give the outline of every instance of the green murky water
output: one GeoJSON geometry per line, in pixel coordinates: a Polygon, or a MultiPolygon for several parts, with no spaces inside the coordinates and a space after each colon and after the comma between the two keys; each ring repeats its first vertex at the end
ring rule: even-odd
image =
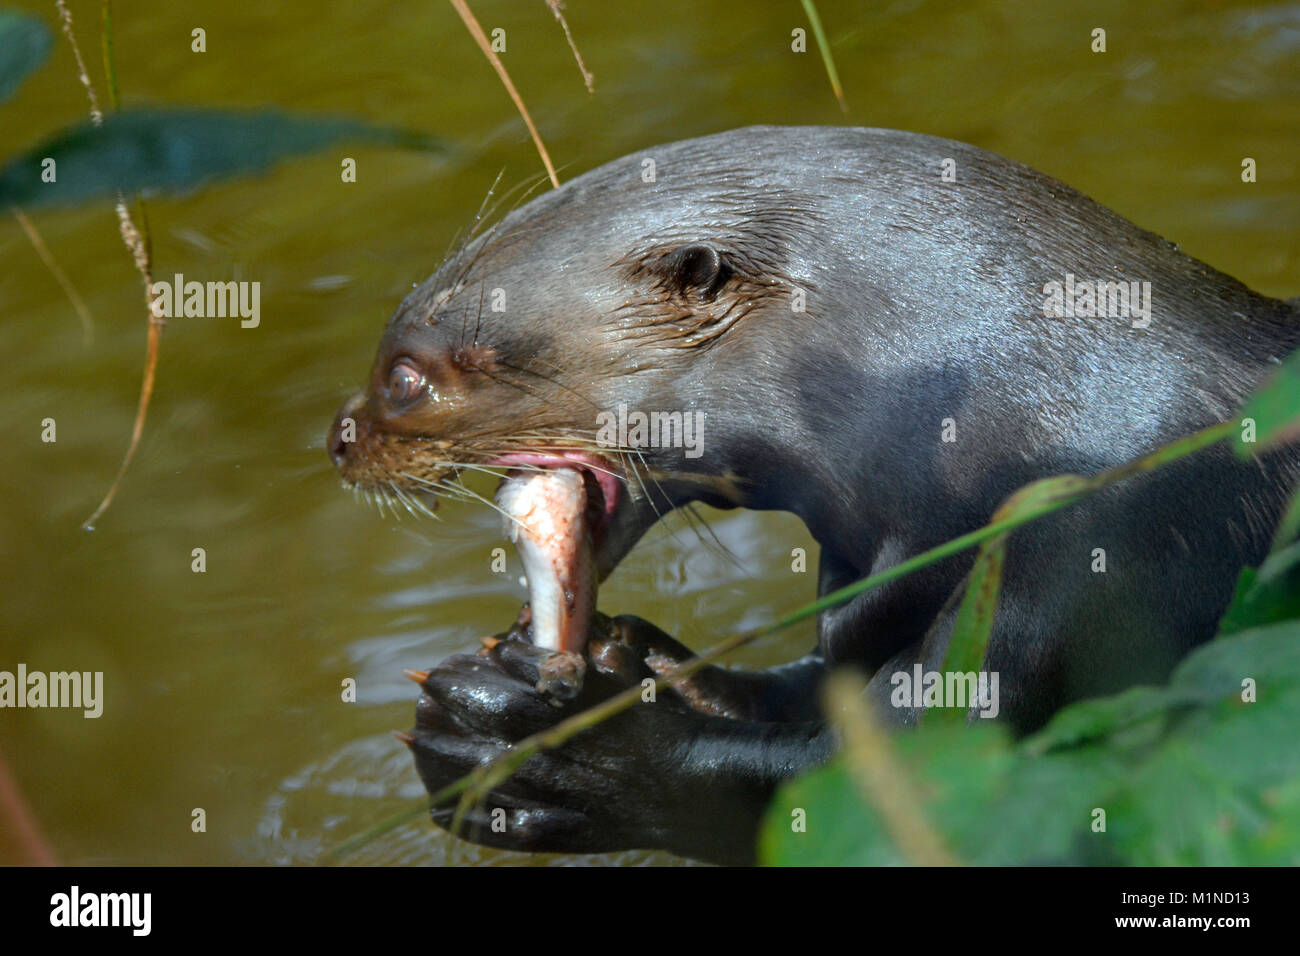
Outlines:
{"type": "MultiPolygon", "coordinates": [[[[234,320],[173,320],[166,334],[153,409],[139,456],[117,502],[92,534],[78,530],[116,471],[133,416],[145,341],[141,293],[107,205],[44,213],[34,220],[95,315],[94,341],[87,346],[70,304],[12,219],[0,218],[0,350],[6,360],[0,414],[10,440],[0,482],[4,596],[0,627],[0,669],[104,671],[104,715],[95,721],[68,710],[0,710],[0,748],[60,859],[72,863],[312,862],[324,848],[407,806],[423,793],[406,750],[387,733],[412,724],[415,693],[400,669],[428,666],[510,622],[524,594],[519,583],[487,569],[499,522],[483,508],[448,506],[443,523],[385,520],[341,491],[322,447],[336,405],[362,381],[385,318],[409,287],[431,272],[501,170],[508,185],[535,175],[540,164],[506,95],[447,4],[115,3],[121,86],[126,103],[267,106],[345,114],[442,133],[464,147],[452,161],[376,149],[357,150],[359,182],[340,184],[337,151],[286,164],[265,177],[148,205],[157,273],[261,281],[261,327],[243,331],[234,320]],[[41,443],[39,422],[57,419],[58,443],[41,443]],[[340,701],[342,678],[357,678],[359,701],[340,701]],[[207,53],[190,52],[192,28],[207,30],[207,53]],[[207,549],[207,573],[190,572],[193,548],[207,549]],[[207,833],[191,832],[193,808],[207,811],[207,833]]],[[[1264,293],[1300,294],[1300,4],[1106,3],[1048,11],[1042,3],[822,3],[855,124],[907,128],[971,141],[1054,174],[1264,293]],[[1239,182],[1242,156],[1258,160],[1259,182],[1239,182]],[[1109,53],[1090,53],[1089,32],[1107,28],[1109,53]]],[[[790,53],[790,30],[805,25],[798,2],[569,2],[570,25],[598,85],[588,96],[557,24],[542,1],[474,4],[484,26],[507,28],[507,62],[565,178],[642,146],[757,122],[842,124],[817,56],[790,53]]],[[[790,573],[789,549],[811,543],[791,516],[712,513],[712,526],[741,566],[705,548],[681,520],[667,523],[641,545],[601,592],[602,610],[643,614],[696,647],[813,597],[815,575],[790,573]]],[[[51,60],[0,113],[0,152],[10,154],[85,113],[68,45],[60,39],[51,60]]],[[[428,824],[414,823],[373,842],[351,859],[361,863],[522,862],[531,858],[451,844],[428,824]]],[[[767,665],[802,653],[813,641],[808,627],[749,650],[740,661],[767,665]]],[[[97,3],[71,3],[100,89],[97,3]]],[[[23,859],[12,836],[0,829],[0,864],[23,859]]],[[[661,862],[667,857],[627,852],[622,863],[661,862]]],[[[53,23],[52,4],[19,3],[53,23]]]]}

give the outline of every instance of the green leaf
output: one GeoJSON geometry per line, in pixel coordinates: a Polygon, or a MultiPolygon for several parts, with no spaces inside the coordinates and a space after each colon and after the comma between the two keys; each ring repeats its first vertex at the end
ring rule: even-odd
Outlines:
{"type": "Polygon", "coordinates": [[[1232,634],[1262,625],[1300,618],[1300,542],[1295,542],[1270,555],[1258,570],[1247,568],[1241,572],[1233,599],[1220,624],[1220,634],[1232,634]]]}
{"type": "MultiPolygon", "coordinates": [[[[1040,733],[1015,744],[998,727],[931,724],[895,736],[893,745],[900,763],[925,797],[922,812],[959,859],[976,864],[1284,865],[1300,863],[1300,751],[1295,739],[1300,722],[1300,621],[1291,620],[1220,638],[1195,650],[1175,671],[1167,687],[1132,689],[1114,697],[1081,702],[1064,709],[1040,733]],[[1093,831],[1097,811],[1105,811],[1106,830],[1093,831]],[[1255,700],[1242,699],[1247,681],[1253,682],[1255,700]]],[[[780,789],[760,836],[760,856],[767,863],[836,865],[903,863],[872,806],[865,803],[837,761],[780,789]],[[806,833],[791,830],[791,811],[798,806],[806,815],[806,833]]]]}
{"type": "Polygon", "coordinates": [[[125,111],[107,116],[101,129],[87,122],[65,129],[0,169],[0,203],[31,207],[55,203],[70,203],[119,192],[189,191],[211,180],[264,171],[283,158],[322,149],[341,141],[357,142],[443,152],[447,147],[434,137],[397,128],[377,126],[349,119],[296,116],[272,111],[244,112],[235,111],[149,109],[125,111]],[[56,161],[57,182],[41,182],[42,162],[48,157],[56,161]]]}
{"type": "Polygon", "coordinates": [[[51,35],[42,22],[35,18],[12,10],[0,9],[0,104],[14,95],[27,75],[43,63],[47,56],[51,45],[51,35]]]}
{"type": "MultiPolygon", "coordinates": [[[[941,668],[943,674],[977,673],[982,670],[999,601],[1007,533],[989,539],[981,545],[969,576],[941,668]]],[[[1078,494],[1084,479],[1071,475],[1063,475],[1034,482],[1017,490],[994,513],[991,523],[1034,517],[1061,500],[1068,500],[1078,494]]],[[[950,706],[939,710],[932,720],[965,724],[969,711],[950,706]]]]}
{"type": "MultiPolygon", "coordinates": [[[[944,673],[978,671],[982,668],[998,603],[1005,550],[1006,536],[1001,535],[986,542],[981,546],[970,575],[965,594],[955,620],[953,633],[942,666],[944,673]]],[[[965,714],[954,709],[955,716],[964,722],[965,714]]]]}
{"type": "Polygon", "coordinates": [[[1042,755],[1056,749],[1074,747],[1125,732],[1133,739],[1141,735],[1154,736],[1165,730],[1171,717],[1180,707],[1200,702],[1201,696],[1168,688],[1134,687],[1116,695],[1081,701],[1059,712],[1046,727],[1026,740],[1023,745],[1027,754],[1042,755]]]}
{"type": "Polygon", "coordinates": [[[863,802],[841,759],[837,758],[828,764],[811,771],[784,787],[767,812],[759,836],[759,861],[766,865],[809,866],[862,866],[899,865],[905,862],[886,838],[878,816],[864,810],[863,802]]]}
{"type": "MultiPolygon", "coordinates": [[[[759,859],[764,863],[787,865],[901,865],[908,863],[889,836],[879,816],[867,809],[842,757],[784,786],[769,811],[760,835],[759,859]],[[803,830],[795,829],[795,810],[802,810],[803,830]]],[[[943,809],[969,824],[990,798],[1008,756],[1006,728],[985,723],[969,728],[962,725],[934,724],[922,740],[919,735],[900,735],[895,743],[901,757],[913,770],[915,779],[933,793],[936,785],[942,794],[929,810],[943,809]]]]}
{"type": "MultiPolygon", "coordinates": [[[[997,610],[1005,552],[1006,533],[985,542],[981,545],[966,584],[966,589],[954,623],[953,629],[941,668],[943,674],[978,674],[982,669],[997,610]]],[[[970,709],[954,706],[952,701],[948,701],[949,706],[940,708],[933,716],[924,711],[922,720],[965,724],[970,709]]]]}
{"type": "MultiPolygon", "coordinates": [[[[957,613],[948,647],[941,668],[941,673],[978,673],[982,668],[992,630],[1000,593],[1006,538],[1004,534],[983,542],[967,580],[965,593],[957,613]]],[[[959,707],[940,708],[935,719],[965,724],[969,712],[959,707]]]]}
{"type": "Polygon", "coordinates": [[[1249,457],[1271,446],[1289,441],[1300,435],[1300,351],[1290,355],[1269,381],[1253,394],[1242,413],[1241,418],[1253,420],[1255,427],[1254,442],[1243,441],[1240,429],[1234,444],[1239,457],[1249,457]]]}

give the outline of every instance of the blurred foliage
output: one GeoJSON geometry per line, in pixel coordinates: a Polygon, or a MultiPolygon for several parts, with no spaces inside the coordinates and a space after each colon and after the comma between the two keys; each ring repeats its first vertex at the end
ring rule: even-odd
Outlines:
{"type": "MultiPolygon", "coordinates": [[[[961,861],[974,864],[1231,865],[1300,863],[1300,752],[1295,735],[1300,723],[1300,623],[1294,620],[1252,630],[1202,646],[1182,663],[1167,686],[1135,688],[1117,696],[1080,702],[1060,712],[1042,731],[1016,744],[1002,726],[934,724],[895,737],[898,756],[924,794],[927,817],[961,861]],[[1243,702],[1243,680],[1256,681],[1256,702],[1243,702]],[[1105,810],[1105,832],[1093,832],[1094,809],[1105,810]]],[[[863,803],[840,758],[784,787],[770,810],[761,839],[764,862],[800,865],[881,865],[906,864],[873,809],[863,803]],[[807,832],[792,832],[793,809],[806,810],[807,832]]]]}
{"type": "Polygon", "coordinates": [[[342,140],[425,150],[441,150],[446,147],[433,136],[341,118],[295,116],[275,111],[246,112],[202,109],[129,109],[106,117],[101,128],[87,121],[68,127],[8,163],[0,172],[0,203],[28,207],[75,202],[118,193],[192,190],[212,180],[260,172],[286,157],[322,149],[342,140]],[[55,182],[42,180],[43,164],[48,158],[55,161],[55,182]]]}
{"type": "Polygon", "coordinates": [[[51,44],[51,34],[39,20],[11,10],[0,9],[0,104],[14,95],[27,75],[43,63],[49,52],[51,44]]]}
{"type": "Polygon", "coordinates": [[[1251,440],[1240,436],[1236,444],[1237,455],[1245,458],[1278,444],[1294,439],[1300,434],[1300,351],[1288,357],[1269,382],[1252,396],[1242,413],[1242,419],[1254,422],[1254,433],[1251,440]]]}
{"type": "MultiPolygon", "coordinates": [[[[344,118],[301,116],[273,110],[167,109],[128,109],[105,116],[102,125],[87,120],[63,128],[46,140],[9,161],[0,171],[0,205],[27,207],[79,202],[103,196],[164,191],[185,192],[214,180],[263,172],[282,159],[319,150],[343,141],[437,152],[448,151],[448,143],[428,134],[344,118]],[[49,159],[54,161],[52,177],[47,171],[49,159]]],[[[0,8],[0,104],[14,95],[25,77],[42,64],[49,53],[52,36],[40,20],[20,13],[0,8]]],[[[105,54],[111,49],[109,21],[105,21],[105,54]]]]}

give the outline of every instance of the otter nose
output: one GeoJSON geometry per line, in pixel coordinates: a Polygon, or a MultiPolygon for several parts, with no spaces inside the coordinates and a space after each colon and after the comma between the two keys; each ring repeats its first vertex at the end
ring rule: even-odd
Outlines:
{"type": "Polygon", "coordinates": [[[334,465],[339,468],[346,458],[348,446],[355,436],[355,424],[351,428],[346,436],[344,432],[345,421],[350,420],[355,421],[355,416],[365,403],[365,393],[357,393],[344,403],[337,414],[327,437],[327,450],[334,465]]]}

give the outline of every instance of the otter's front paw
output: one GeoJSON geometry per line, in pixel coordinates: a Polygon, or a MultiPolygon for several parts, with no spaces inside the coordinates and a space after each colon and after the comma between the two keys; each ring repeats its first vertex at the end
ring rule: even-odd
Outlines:
{"type": "MultiPolygon", "coordinates": [[[[655,704],[641,704],[581,733],[560,748],[535,755],[466,817],[463,835],[472,841],[502,848],[527,851],[592,852],[658,846],[662,840],[661,825],[681,813],[671,785],[665,786],[664,767],[672,767],[679,742],[692,736],[688,726],[672,726],[682,719],[681,709],[662,700],[655,704]]],[[[545,669],[553,652],[507,637],[476,656],[458,655],[443,662],[423,680],[412,747],[418,770],[427,789],[433,794],[480,765],[505,753],[514,743],[610,696],[628,685],[590,668],[575,697],[563,701],[546,692],[545,669]]],[[[433,810],[433,821],[444,828],[451,826],[455,803],[433,810]]]]}

